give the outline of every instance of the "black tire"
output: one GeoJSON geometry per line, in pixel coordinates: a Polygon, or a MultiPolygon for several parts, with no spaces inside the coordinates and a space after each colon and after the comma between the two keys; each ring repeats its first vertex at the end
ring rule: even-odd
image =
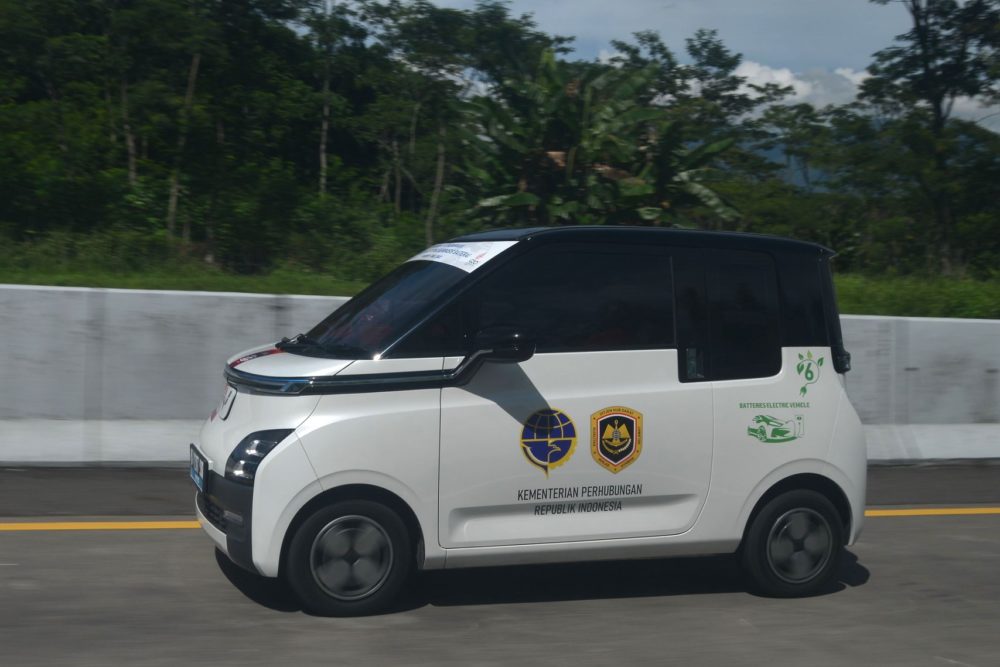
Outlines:
{"type": "Polygon", "coordinates": [[[286,580],[306,610],[315,614],[337,616],[353,616],[371,614],[386,610],[393,604],[410,573],[413,559],[412,548],[407,529],[397,514],[383,505],[371,501],[357,500],[338,502],[317,510],[300,525],[291,539],[284,570],[286,580]]]}
{"type": "Polygon", "coordinates": [[[844,546],[842,519],[833,504],[822,494],[809,490],[794,490],[782,494],[768,501],[748,526],[741,547],[741,560],[754,592],[773,597],[802,597],[816,594],[828,586],[838,569],[844,546]]]}

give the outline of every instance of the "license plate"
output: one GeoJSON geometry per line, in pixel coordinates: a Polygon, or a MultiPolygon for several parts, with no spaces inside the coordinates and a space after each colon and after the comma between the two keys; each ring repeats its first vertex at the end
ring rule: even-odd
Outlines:
{"type": "Polygon", "coordinates": [[[190,469],[189,473],[192,480],[200,492],[205,492],[207,473],[208,468],[207,461],[198,451],[196,447],[192,444],[190,447],[190,469]]]}

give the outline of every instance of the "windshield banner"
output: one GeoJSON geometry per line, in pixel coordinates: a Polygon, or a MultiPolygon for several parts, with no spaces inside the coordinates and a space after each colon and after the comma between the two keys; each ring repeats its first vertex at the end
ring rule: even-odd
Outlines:
{"type": "Polygon", "coordinates": [[[470,273],[515,244],[517,241],[494,241],[490,242],[462,242],[438,244],[428,248],[410,259],[409,261],[434,261],[444,263],[458,268],[470,273]]]}

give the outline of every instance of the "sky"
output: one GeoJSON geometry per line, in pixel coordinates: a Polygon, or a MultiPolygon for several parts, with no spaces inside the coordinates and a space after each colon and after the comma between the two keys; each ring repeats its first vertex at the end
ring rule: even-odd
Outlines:
{"type": "MultiPolygon", "coordinates": [[[[864,0],[616,0],[510,0],[512,14],[532,13],[540,29],[551,34],[575,36],[575,56],[584,59],[606,58],[612,55],[611,39],[627,40],[635,31],[656,30],[679,57],[684,56],[684,40],[700,28],[716,29],[727,48],[744,56],[739,74],[755,84],[772,82],[792,86],[795,91],[787,102],[808,102],[818,106],[851,102],[873,53],[892,44],[894,37],[909,30],[909,16],[899,2],[880,5],[864,0]]],[[[956,115],[975,120],[996,110],[985,110],[972,100],[958,100],[956,115]]],[[[440,6],[471,9],[476,0],[434,0],[440,6]]]]}

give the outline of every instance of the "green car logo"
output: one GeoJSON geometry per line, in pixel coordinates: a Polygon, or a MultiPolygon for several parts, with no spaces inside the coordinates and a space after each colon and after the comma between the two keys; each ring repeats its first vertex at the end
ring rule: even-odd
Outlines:
{"type": "Polygon", "coordinates": [[[769,415],[758,415],[753,418],[752,423],[747,429],[747,434],[764,443],[783,443],[793,441],[804,436],[804,416],[796,415],[793,419],[785,420],[769,415]]]}

